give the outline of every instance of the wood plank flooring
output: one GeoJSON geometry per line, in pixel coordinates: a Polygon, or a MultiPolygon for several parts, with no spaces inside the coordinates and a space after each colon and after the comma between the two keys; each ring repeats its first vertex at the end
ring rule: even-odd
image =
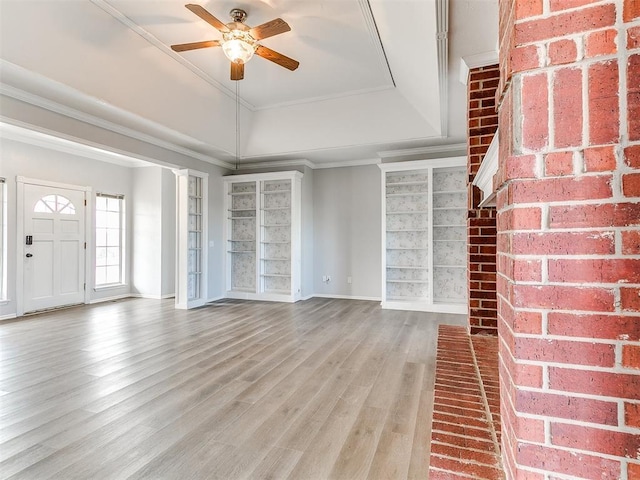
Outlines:
{"type": "Polygon", "coordinates": [[[350,479],[424,479],[428,478],[430,433],[438,323],[464,324],[465,316],[382,310],[376,302],[324,299],[314,299],[294,304],[224,301],[191,311],[174,310],[172,301],[132,299],[52,312],[0,324],[0,479],[350,479]]]}

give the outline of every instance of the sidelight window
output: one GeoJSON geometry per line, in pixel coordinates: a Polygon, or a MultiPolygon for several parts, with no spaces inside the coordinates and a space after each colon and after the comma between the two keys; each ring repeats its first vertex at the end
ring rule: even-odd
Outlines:
{"type": "Polygon", "coordinates": [[[124,221],[124,196],[99,193],[96,196],[96,219],[95,224],[96,252],[95,283],[96,287],[101,287],[120,284],[124,283],[123,265],[124,253],[123,245],[124,221]]]}
{"type": "Polygon", "coordinates": [[[6,187],[4,178],[0,177],[0,301],[7,300],[6,287],[7,274],[6,269],[7,251],[6,232],[6,187]]]}

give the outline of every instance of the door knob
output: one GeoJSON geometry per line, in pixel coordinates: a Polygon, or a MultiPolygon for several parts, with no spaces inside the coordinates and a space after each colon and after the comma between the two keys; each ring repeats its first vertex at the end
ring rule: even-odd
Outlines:
{"type": "Polygon", "coordinates": [[[33,254],[29,253],[28,254],[27,252],[26,257],[29,258],[33,257],[33,254]]]}

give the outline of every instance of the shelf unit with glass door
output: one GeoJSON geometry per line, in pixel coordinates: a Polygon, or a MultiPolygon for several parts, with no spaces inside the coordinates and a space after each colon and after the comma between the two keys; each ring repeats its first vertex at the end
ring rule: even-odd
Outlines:
{"type": "Polygon", "coordinates": [[[176,308],[186,309],[200,306],[207,302],[207,208],[208,174],[190,170],[177,170],[176,175],[177,220],[178,228],[177,236],[176,293],[176,308]]]}

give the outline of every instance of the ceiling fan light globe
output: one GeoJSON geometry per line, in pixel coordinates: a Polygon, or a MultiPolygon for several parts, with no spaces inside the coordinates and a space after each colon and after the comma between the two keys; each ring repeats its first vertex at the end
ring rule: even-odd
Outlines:
{"type": "Polygon", "coordinates": [[[252,57],[256,48],[256,41],[246,32],[238,30],[233,30],[222,35],[224,42],[222,45],[223,52],[230,61],[237,63],[247,63],[252,57]]]}

